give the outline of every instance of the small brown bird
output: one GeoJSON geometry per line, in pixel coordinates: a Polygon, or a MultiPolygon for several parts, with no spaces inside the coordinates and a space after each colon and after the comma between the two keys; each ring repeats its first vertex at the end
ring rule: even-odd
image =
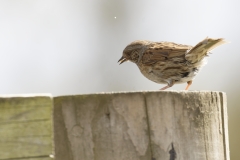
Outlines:
{"type": "Polygon", "coordinates": [[[207,62],[206,58],[211,50],[227,42],[221,38],[218,39],[206,38],[195,46],[186,45],[178,44],[171,42],[163,42],[141,41],[135,41],[129,44],[123,51],[123,56],[119,60],[120,64],[129,60],[137,65],[144,76],[150,80],[157,83],[166,84],[168,85],[160,89],[163,90],[173,86],[175,84],[188,82],[187,83],[186,91],[192,83],[193,78],[196,76],[199,71],[207,62]]]}

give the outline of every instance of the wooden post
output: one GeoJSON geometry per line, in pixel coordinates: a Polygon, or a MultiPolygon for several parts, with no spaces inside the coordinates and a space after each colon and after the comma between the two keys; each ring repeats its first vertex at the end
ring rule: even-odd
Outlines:
{"type": "Polygon", "coordinates": [[[52,137],[52,104],[52,99],[50,95],[13,95],[11,96],[1,96],[0,99],[0,160],[51,160],[49,155],[53,154],[52,137]]]}
{"type": "Polygon", "coordinates": [[[54,98],[54,132],[55,156],[56,160],[229,160],[229,151],[226,97],[225,93],[219,92],[190,92],[161,91],[157,92],[141,92],[85,95],[58,97],[54,98]]]}

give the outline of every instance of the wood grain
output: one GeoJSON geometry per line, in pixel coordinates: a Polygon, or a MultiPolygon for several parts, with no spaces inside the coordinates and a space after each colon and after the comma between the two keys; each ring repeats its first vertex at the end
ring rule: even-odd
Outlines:
{"type": "Polygon", "coordinates": [[[55,156],[57,160],[66,160],[64,159],[73,160],[111,160],[115,159],[120,160],[140,160],[151,159],[146,112],[144,96],[140,93],[128,94],[103,94],[63,97],[55,98],[54,101],[55,104],[54,115],[55,140],[56,152],[55,156]]]}
{"type": "Polygon", "coordinates": [[[47,95],[45,96],[39,96],[35,96],[13,97],[0,97],[0,138],[0,160],[11,159],[21,159],[36,160],[34,159],[43,160],[50,160],[49,155],[53,153],[52,138],[52,120],[51,116],[52,112],[52,98],[47,95]]]}
{"type": "Polygon", "coordinates": [[[226,108],[226,104],[223,104],[225,94],[220,92],[161,92],[157,93],[146,93],[146,98],[151,136],[151,142],[153,157],[160,160],[169,159],[176,160],[174,159],[193,160],[229,160],[229,151],[226,151],[226,141],[228,144],[228,138],[226,132],[227,124],[223,125],[223,121],[227,121],[227,117],[223,113],[226,108]],[[175,155],[169,152],[175,152],[175,155]],[[222,127],[225,125],[225,129],[222,127]]]}
{"type": "Polygon", "coordinates": [[[54,132],[55,154],[56,160],[189,160],[229,160],[229,152],[228,143],[226,97],[225,93],[219,92],[189,92],[162,91],[158,92],[140,92],[100,94],[54,97],[54,132]]]}

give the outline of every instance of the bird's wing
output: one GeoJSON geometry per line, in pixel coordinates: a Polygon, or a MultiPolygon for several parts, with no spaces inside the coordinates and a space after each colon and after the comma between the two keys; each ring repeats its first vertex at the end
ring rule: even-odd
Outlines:
{"type": "Polygon", "coordinates": [[[186,45],[178,44],[171,42],[155,42],[150,44],[148,48],[144,53],[142,59],[142,63],[146,65],[150,65],[155,63],[159,61],[165,61],[170,58],[179,57],[181,57],[186,54],[187,51],[192,48],[192,46],[186,45]]]}
{"type": "Polygon", "coordinates": [[[187,53],[185,57],[187,61],[189,61],[191,63],[195,63],[201,60],[213,49],[225,43],[227,43],[228,42],[221,38],[217,39],[208,38],[204,39],[204,40],[200,42],[195,46],[187,53]]]}

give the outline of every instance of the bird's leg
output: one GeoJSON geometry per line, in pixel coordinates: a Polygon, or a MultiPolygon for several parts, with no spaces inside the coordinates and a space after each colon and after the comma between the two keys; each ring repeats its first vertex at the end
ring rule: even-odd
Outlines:
{"type": "Polygon", "coordinates": [[[187,87],[186,86],[185,90],[189,90],[188,89],[192,83],[192,80],[191,80],[186,83],[188,84],[187,87]]]}
{"type": "Polygon", "coordinates": [[[168,86],[168,85],[164,87],[159,90],[164,90],[171,87],[168,86]]]}
{"type": "Polygon", "coordinates": [[[169,84],[166,86],[160,89],[160,90],[164,90],[173,86],[175,82],[175,80],[171,80],[169,84]]]}

